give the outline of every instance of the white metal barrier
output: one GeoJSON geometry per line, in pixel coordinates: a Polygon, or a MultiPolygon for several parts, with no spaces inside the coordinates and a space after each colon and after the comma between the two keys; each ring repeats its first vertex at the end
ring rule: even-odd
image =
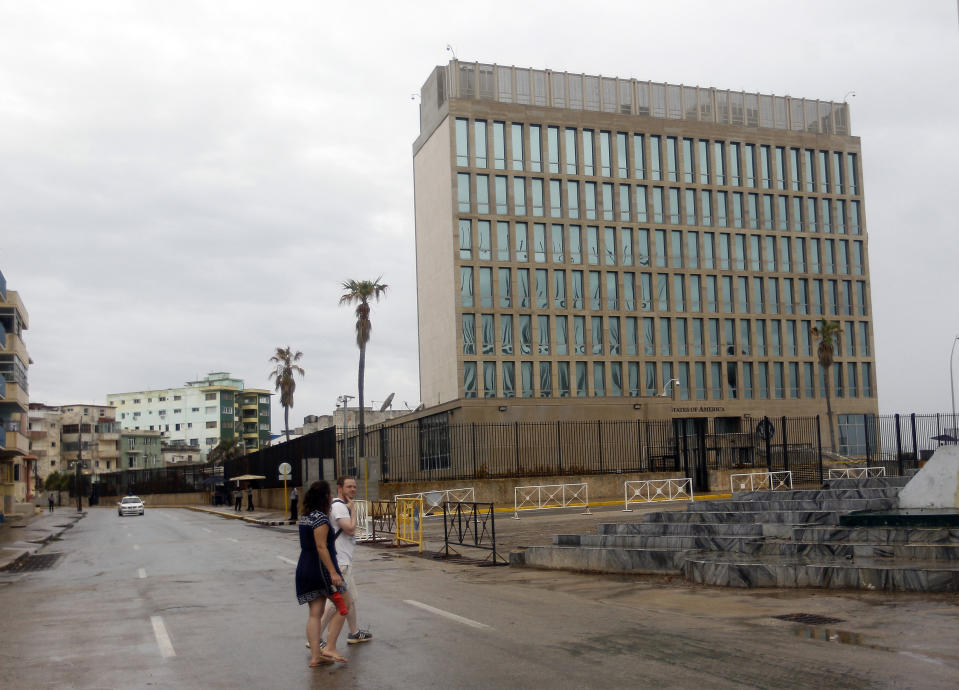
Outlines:
{"type": "Polygon", "coordinates": [[[730,476],[730,485],[732,493],[748,491],[767,490],[784,490],[793,488],[791,471],[777,471],[775,472],[765,472],[734,474],[730,476]]]}
{"type": "Polygon", "coordinates": [[[630,502],[637,503],[647,503],[657,501],[687,500],[692,502],[694,498],[691,478],[669,478],[665,479],[639,480],[624,482],[625,501],[624,512],[632,512],[629,506],[630,502]]]}
{"type": "Polygon", "coordinates": [[[355,537],[357,541],[367,541],[371,540],[373,535],[372,524],[372,519],[369,513],[369,502],[365,500],[353,500],[353,509],[356,515],[356,528],[355,537]]]}
{"type": "Polygon", "coordinates": [[[579,507],[585,507],[584,514],[590,514],[588,495],[588,485],[584,483],[570,484],[526,486],[514,488],[514,514],[513,519],[519,519],[518,510],[536,510],[554,508],[579,507]]]}
{"type": "Polygon", "coordinates": [[[876,467],[842,468],[830,468],[828,471],[828,479],[840,479],[844,478],[855,479],[861,479],[873,477],[886,477],[886,469],[883,465],[876,467]]]}
{"type": "Polygon", "coordinates": [[[467,487],[455,489],[439,490],[424,492],[401,494],[394,496],[394,500],[400,498],[423,498],[423,517],[441,513],[443,504],[449,502],[455,503],[462,502],[466,502],[470,503],[475,502],[474,487],[467,487]]]}

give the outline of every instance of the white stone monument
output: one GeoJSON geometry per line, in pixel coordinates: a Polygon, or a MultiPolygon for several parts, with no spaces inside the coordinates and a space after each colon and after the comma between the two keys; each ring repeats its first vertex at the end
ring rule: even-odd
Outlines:
{"type": "Polygon", "coordinates": [[[959,508],[959,445],[940,446],[927,462],[899,493],[899,508],[922,508],[926,509],[959,508]]]}

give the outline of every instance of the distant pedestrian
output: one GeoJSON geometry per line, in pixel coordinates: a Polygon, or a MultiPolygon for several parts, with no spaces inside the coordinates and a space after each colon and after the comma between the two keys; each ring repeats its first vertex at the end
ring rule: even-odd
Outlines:
{"type": "Polygon", "coordinates": [[[290,521],[294,523],[297,519],[297,515],[298,511],[297,509],[298,499],[299,495],[297,487],[294,487],[290,495],[290,521]]]}
{"type": "Polygon", "coordinates": [[[242,492],[238,487],[233,491],[234,501],[234,510],[239,512],[242,508],[242,492]]]}
{"type": "MultiPolygon", "coordinates": [[[[331,502],[330,519],[334,531],[337,560],[347,590],[346,603],[348,608],[347,621],[349,628],[347,643],[352,645],[372,640],[373,636],[369,631],[360,629],[357,620],[356,605],[358,598],[352,561],[356,543],[355,535],[357,527],[356,513],[354,501],[357,490],[356,480],[351,477],[342,476],[337,479],[337,497],[331,502]]],[[[335,614],[335,607],[329,601],[323,616],[321,634],[335,614]]],[[[335,648],[335,641],[326,640],[335,648]]]]}
{"type": "Polygon", "coordinates": [[[247,491],[247,511],[254,511],[253,498],[253,491],[252,486],[248,486],[247,491]]]}
{"type": "Polygon", "coordinates": [[[48,500],[49,512],[54,512],[54,498],[52,493],[48,493],[48,500]]]}
{"type": "Polygon", "coordinates": [[[331,528],[328,516],[330,508],[330,487],[326,481],[313,482],[305,495],[303,503],[303,517],[299,519],[298,527],[301,552],[296,569],[295,582],[298,604],[309,604],[309,615],[306,627],[306,633],[311,651],[310,668],[335,661],[346,662],[345,658],[336,650],[336,640],[346,618],[341,614],[335,615],[330,623],[330,642],[325,649],[321,644],[321,622],[327,598],[332,598],[343,589],[343,581],[336,559],[335,538],[331,528]]]}

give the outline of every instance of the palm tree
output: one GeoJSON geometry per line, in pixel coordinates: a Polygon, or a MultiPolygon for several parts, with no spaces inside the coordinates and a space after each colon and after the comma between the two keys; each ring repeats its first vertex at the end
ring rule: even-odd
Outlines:
{"type": "Polygon", "coordinates": [[[286,348],[277,347],[274,355],[270,358],[270,362],[276,364],[274,369],[268,377],[275,379],[275,390],[280,391],[280,402],[284,409],[284,419],[286,442],[290,441],[289,420],[289,410],[293,405],[293,395],[296,387],[294,377],[298,373],[301,377],[305,375],[304,369],[295,363],[303,357],[302,352],[298,351],[294,353],[288,345],[286,348]]]}
{"type": "Polygon", "coordinates": [[[366,346],[370,339],[372,327],[369,317],[370,308],[369,303],[370,298],[379,301],[380,296],[386,293],[388,286],[380,282],[382,276],[372,281],[368,280],[360,281],[353,280],[343,281],[342,286],[344,292],[339,301],[339,305],[356,303],[356,341],[360,351],[358,374],[358,390],[359,412],[358,437],[358,457],[362,458],[365,453],[364,392],[365,362],[366,346]]]}
{"type": "Polygon", "coordinates": [[[818,347],[817,351],[819,363],[824,370],[824,376],[827,411],[831,447],[834,453],[837,449],[831,402],[830,374],[829,370],[833,363],[835,350],[841,334],[841,327],[839,322],[820,319],[817,326],[811,328],[812,335],[818,339],[818,347]]]}

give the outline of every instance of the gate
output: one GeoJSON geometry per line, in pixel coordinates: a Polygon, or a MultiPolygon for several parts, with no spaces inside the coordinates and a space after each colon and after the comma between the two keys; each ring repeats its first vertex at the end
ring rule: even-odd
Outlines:
{"type": "Polygon", "coordinates": [[[791,472],[794,485],[803,486],[822,485],[823,473],[821,453],[821,427],[819,417],[811,418],[790,418],[784,417],[764,417],[753,425],[752,431],[754,446],[757,450],[757,466],[764,466],[768,472],[791,472]]]}
{"type": "Polygon", "coordinates": [[[672,421],[674,442],[680,462],[680,468],[686,477],[692,480],[694,492],[705,492],[709,490],[706,445],[707,426],[708,418],[674,418],[672,421]]]}

